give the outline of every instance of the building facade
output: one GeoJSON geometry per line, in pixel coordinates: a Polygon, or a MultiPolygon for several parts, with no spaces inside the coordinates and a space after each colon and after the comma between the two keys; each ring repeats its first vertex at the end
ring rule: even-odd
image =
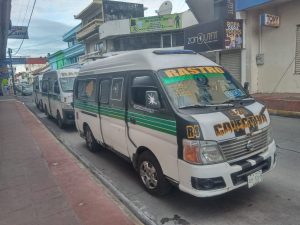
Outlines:
{"type": "Polygon", "coordinates": [[[107,53],[152,48],[166,48],[179,47],[183,48],[184,44],[184,28],[197,24],[197,21],[190,10],[186,12],[161,16],[143,17],[120,20],[109,21],[100,26],[99,30],[100,36],[100,42],[102,45],[102,52],[107,53]]]}
{"type": "Polygon", "coordinates": [[[51,70],[55,70],[70,67],[78,67],[79,65],[79,57],[85,54],[85,46],[81,43],[77,41],[76,36],[78,30],[80,29],[81,25],[79,24],[63,35],[63,41],[67,43],[68,44],[68,48],[56,52],[48,55],[48,62],[51,68],[51,70]]]}
{"type": "Polygon", "coordinates": [[[240,11],[246,22],[245,31],[245,64],[246,80],[250,82],[251,93],[300,93],[300,5],[300,1],[294,0],[237,0],[236,5],[238,11],[240,11]]]}
{"type": "Polygon", "coordinates": [[[78,42],[77,37],[76,39],[76,34],[79,30],[81,26],[80,24],[79,24],[63,35],[63,41],[67,43],[68,43],[68,48],[64,50],[64,54],[65,62],[64,68],[69,67],[74,67],[78,66],[79,62],[79,57],[85,54],[85,47],[82,43],[78,42]]]}
{"type": "Polygon", "coordinates": [[[102,44],[99,40],[99,28],[104,22],[113,20],[126,19],[133,17],[144,17],[144,8],[142,4],[138,4],[122,2],[105,0],[93,0],[93,2],[77,15],[76,14],[75,19],[81,19],[81,27],[76,35],[77,40],[81,42],[82,41],[85,46],[85,56],[81,57],[81,61],[83,62],[89,59],[97,56],[101,54],[100,49],[102,48],[102,44]]]}

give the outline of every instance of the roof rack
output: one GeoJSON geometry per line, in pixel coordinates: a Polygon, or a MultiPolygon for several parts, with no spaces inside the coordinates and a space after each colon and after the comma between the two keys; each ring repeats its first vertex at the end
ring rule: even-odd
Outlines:
{"type": "Polygon", "coordinates": [[[192,55],[198,54],[192,50],[156,50],[152,52],[155,54],[160,55],[165,55],[180,54],[194,54],[192,55]]]}

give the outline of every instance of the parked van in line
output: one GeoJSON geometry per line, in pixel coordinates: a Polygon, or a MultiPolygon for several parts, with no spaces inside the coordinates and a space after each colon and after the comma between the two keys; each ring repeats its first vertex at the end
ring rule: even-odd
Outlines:
{"type": "Polygon", "coordinates": [[[43,75],[36,75],[33,82],[33,94],[34,100],[36,105],[39,110],[43,111],[42,93],[42,81],[43,75]]]}
{"type": "Polygon", "coordinates": [[[147,191],[152,194],[159,195],[168,193],[172,184],[177,186],[180,190],[198,197],[206,197],[219,195],[246,185],[250,188],[262,181],[264,174],[274,168],[276,163],[276,147],[271,131],[270,118],[266,107],[251,97],[246,89],[241,86],[224,68],[204,57],[191,51],[181,50],[159,50],[147,49],[111,57],[93,62],[82,67],[74,85],[75,122],[80,135],[85,138],[88,148],[92,151],[96,151],[98,144],[112,150],[130,161],[139,174],[141,180],[147,191]]]}
{"type": "Polygon", "coordinates": [[[79,71],[78,69],[62,69],[60,70],[52,71],[48,72],[43,75],[42,84],[42,96],[43,108],[45,113],[48,117],[52,117],[56,119],[59,127],[62,128],[66,125],[74,124],[74,110],[72,106],[73,98],[73,89],[74,81],[79,71]]]}

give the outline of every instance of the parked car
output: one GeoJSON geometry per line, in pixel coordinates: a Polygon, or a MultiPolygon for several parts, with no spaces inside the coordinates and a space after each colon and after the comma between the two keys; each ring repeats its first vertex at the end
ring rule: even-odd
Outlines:
{"type": "Polygon", "coordinates": [[[31,85],[25,84],[21,84],[23,85],[20,85],[21,90],[20,91],[23,96],[27,96],[32,95],[33,91],[33,86],[31,85]]]}

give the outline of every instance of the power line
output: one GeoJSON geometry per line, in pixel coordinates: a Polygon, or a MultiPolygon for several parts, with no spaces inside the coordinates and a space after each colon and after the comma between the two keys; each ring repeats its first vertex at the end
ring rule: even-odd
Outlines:
{"type": "MultiPolygon", "coordinates": [[[[29,29],[29,28],[31,20],[34,10],[36,4],[36,0],[34,0],[34,2],[31,12],[28,23],[27,28],[27,32],[29,29]]],[[[18,49],[14,54],[14,55],[18,54],[18,53],[20,50],[24,42],[25,38],[26,33],[25,35],[24,33],[24,36],[20,45],[18,49]]]]}
{"type": "Polygon", "coordinates": [[[21,26],[23,26],[28,10],[29,6],[31,0],[28,0],[25,13],[23,18],[21,26]]]}

